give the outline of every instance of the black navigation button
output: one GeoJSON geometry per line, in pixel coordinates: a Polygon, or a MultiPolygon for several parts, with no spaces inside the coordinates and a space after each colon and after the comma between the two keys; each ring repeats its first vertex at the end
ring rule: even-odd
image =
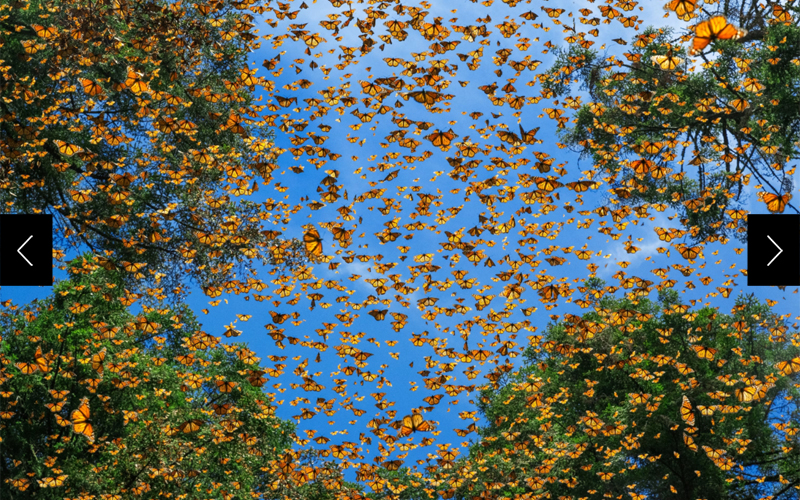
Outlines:
{"type": "Polygon", "coordinates": [[[1,214],[0,219],[0,286],[52,286],[53,282],[52,250],[53,242],[53,216],[48,214],[40,215],[14,214],[1,214]]]}
{"type": "Polygon", "coordinates": [[[747,255],[747,286],[800,286],[800,214],[750,214],[748,218],[747,255]]]}

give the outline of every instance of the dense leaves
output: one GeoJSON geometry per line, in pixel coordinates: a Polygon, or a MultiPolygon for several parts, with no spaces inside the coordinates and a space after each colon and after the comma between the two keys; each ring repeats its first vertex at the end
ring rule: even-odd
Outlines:
{"type": "MultiPolygon", "coordinates": [[[[664,26],[644,27],[644,5],[628,0],[566,6],[491,0],[462,5],[390,2],[176,2],[172,0],[6,4],[2,28],[2,199],[8,212],[56,211],[63,236],[92,253],[83,266],[98,280],[59,290],[52,305],[17,320],[50,333],[29,335],[10,325],[6,384],[29,404],[7,402],[9,419],[31,428],[32,454],[11,473],[20,495],[55,491],[60,477],[93,496],[122,490],[132,498],[203,481],[208,495],[226,496],[218,485],[243,449],[259,469],[245,469],[241,496],[346,498],[645,498],[787,498],[799,491],[797,443],[798,332],[789,330],[786,297],[772,290],[765,306],[750,297],[736,298],[748,274],[735,239],[747,236],[748,203],[773,213],[796,211],[791,195],[797,143],[798,9],[796,3],[669,1],[664,26]],[[243,296],[237,321],[257,320],[281,355],[269,352],[273,367],[242,366],[251,353],[198,332],[187,311],[158,312],[192,280],[219,306],[224,292],[243,296]],[[270,446],[259,456],[232,422],[274,406],[284,405],[301,430],[292,441],[258,427],[270,446]],[[51,403],[42,383],[60,360],[68,371],[111,385],[72,387],[62,409],[27,410],[51,403]],[[107,310],[80,294],[116,294],[123,299],[119,337],[102,338],[90,314],[107,310]],[[48,415],[59,412],[74,460],[47,467],[48,415]],[[175,350],[174,357],[151,369],[128,344],[153,322],[165,330],[136,348],[175,350]],[[112,398],[143,390],[152,418],[120,417],[116,406],[147,414],[137,402],[112,398]],[[188,469],[217,447],[231,447],[231,463],[188,469]],[[192,348],[209,354],[194,368],[209,378],[197,383],[180,363],[192,348]],[[212,405],[236,396],[252,402],[248,412],[219,415],[212,405]],[[247,63],[259,46],[254,26],[266,27],[261,77],[247,63]],[[115,437],[129,437],[132,459],[115,468],[115,437]],[[106,466],[87,485],[67,463],[106,466]],[[150,385],[155,374],[179,387],[169,395],[150,385]],[[102,412],[122,419],[122,426],[93,420],[102,412]],[[582,152],[588,168],[554,147],[582,152]],[[134,486],[149,467],[153,485],[134,486]],[[99,465],[80,453],[107,453],[99,465]],[[57,310],[68,316],[36,323],[57,310]],[[56,353],[66,343],[74,360],[56,353]],[[269,137],[271,125],[286,135],[269,137]]],[[[233,322],[224,335],[241,334],[233,322]]]]}
{"type": "Polygon", "coordinates": [[[188,308],[147,308],[134,316],[125,305],[131,298],[124,289],[119,273],[106,271],[87,259],[71,263],[70,279],[57,285],[52,296],[22,309],[5,302],[1,324],[0,441],[4,451],[1,461],[3,498],[62,498],[72,496],[162,498],[166,495],[188,498],[235,498],[242,492],[266,491],[277,478],[269,465],[292,444],[293,426],[274,417],[275,408],[260,388],[264,382],[260,359],[243,344],[221,344],[217,338],[202,331],[188,308]]]}
{"type": "Polygon", "coordinates": [[[129,284],[142,279],[172,287],[183,284],[181,273],[187,272],[201,285],[215,289],[233,288],[247,282],[233,279],[233,272],[253,268],[253,261],[286,263],[291,243],[281,243],[264,226],[277,207],[238,198],[254,192],[276,166],[267,155],[273,136],[257,118],[262,107],[255,104],[255,89],[262,83],[248,67],[248,55],[257,45],[249,3],[221,2],[205,5],[125,0],[52,2],[36,0],[3,4],[0,88],[0,140],[3,146],[0,161],[0,199],[5,213],[54,213],[58,237],[65,243],[88,249],[108,260],[107,266],[126,270],[129,284]]]}
{"type": "Polygon", "coordinates": [[[490,485],[504,493],[550,493],[551,497],[594,494],[627,495],[628,491],[653,495],[673,493],[679,498],[734,499],[773,493],[774,498],[793,498],[792,485],[799,484],[797,428],[797,371],[783,372],[775,365],[798,357],[798,346],[786,342],[787,326],[764,305],[742,295],[728,315],[708,307],[692,310],[679,302],[676,293],[664,292],[661,302],[632,302],[605,296],[594,312],[569,317],[548,327],[547,342],[527,348],[524,368],[495,389],[485,391],[478,406],[490,425],[481,431],[481,442],[473,447],[469,458],[487,466],[472,484],[473,494],[490,485]],[[783,416],[777,420],[770,412],[783,416]]]}
{"type": "Polygon", "coordinates": [[[547,87],[555,97],[569,96],[573,80],[588,92],[593,101],[577,110],[575,126],[563,128],[562,141],[586,157],[590,157],[597,171],[620,189],[626,204],[666,203],[677,209],[695,241],[710,241],[735,235],[743,240],[747,227],[737,224],[743,187],[752,181],[770,212],[798,211],[790,202],[794,169],[786,162],[797,154],[800,126],[795,88],[800,80],[800,62],[797,58],[800,32],[790,10],[779,10],[778,4],[765,5],[748,4],[755,11],[737,20],[744,30],[733,27],[737,6],[725,2],[720,15],[713,18],[718,25],[704,29],[704,38],[687,36],[670,26],[646,29],[632,40],[623,58],[601,58],[597,50],[573,45],[558,51],[557,63],[547,71],[547,87]],[[699,59],[687,57],[694,48],[699,59]],[[688,49],[680,42],[692,40],[688,49]]]}

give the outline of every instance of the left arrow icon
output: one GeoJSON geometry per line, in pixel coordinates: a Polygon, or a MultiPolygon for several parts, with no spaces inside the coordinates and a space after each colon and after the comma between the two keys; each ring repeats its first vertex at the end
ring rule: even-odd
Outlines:
{"type": "Polygon", "coordinates": [[[24,246],[32,239],[33,235],[32,235],[28,237],[28,239],[17,249],[17,253],[32,267],[32,263],[29,261],[21,251],[24,246]]]}

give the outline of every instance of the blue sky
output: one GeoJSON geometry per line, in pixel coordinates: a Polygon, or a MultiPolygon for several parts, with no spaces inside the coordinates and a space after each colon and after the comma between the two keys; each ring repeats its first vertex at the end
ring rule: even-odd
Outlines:
{"type": "MultiPolygon", "coordinates": [[[[429,130],[414,136],[414,126],[409,126],[407,136],[423,142],[414,154],[392,142],[387,149],[379,145],[391,131],[398,128],[391,123],[392,113],[375,115],[373,122],[354,127],[360,120],[349,113],[355,108],[364,113],[373,111],[360,102],[340,115],[332,105],[327,115],[310,121],[305,129],[289,135],[276,130],[276,146],[287,149],[294,147],[289,140],[291,135],[306,137],[311,132],[329,137],[323,146],[342,156],[336,161],[330,161],[319,170],[304,156],[294,160],[288,151],[276,161],[281,168],[275,171],[273,185],[263,186],[250,198],[261,203],[269,197],[294,205],[302,204],[306,207],[294,214],[289,222],[275,227],[289,237],[301,237],[304,224],[315,223],[324,240],[326,252],[338,266],[335,270],[323,263],[313,266],[314,278],[326,281],[337,280],[347,291],[330,290],[325,286],[317,290],[302,288],[315,280],[295,283],[291,293],[299,294],[297,304],[287,304],[292,294],[276,306],[271,301],[278,300],[274,292],[281,284],[271,285],[259,295],[274,295],[271,299],[260,301],[233,295],[222,297],[223,301],[216,307],[209,307],[209,299],[196,289],[192,290],[189,301],[209,333],[220,336],[231,322],[244,333],[234,340],[247,342],[267,366],[275,365],[266,356],[285,356],[285,373],[265,386],[279,404],[277,415],[294,419],[298,422],[299,438],[324,436],[331,439],[330,444],[347,441],[358,443],[364,450],[364,463],[379,455],[378,440],[365,426],[372,417],[386,417],[388,411],[396,410],[395,421],[409,414],[413,408],[427,405],[422,399],[435,393],[424,388],[423,376],[418,373],[428,365],[432,377],[441,363],[455,361],[437,354],[430,344],[415,347],[410,340],[414,334],[438,340],[440,346],[461,350],[464,343],[455,324],[472,317],[503,309],[505,299],[499,295],[507,283],[497,280],[498,273],[510,269],[508,263],[500,263],[507,254],[517,260],[516,249],[528,254],[537,254],[542,263],[534,269],[523,263],[518,271],[529,275],[528,280],[534,279],[543,270],[556,279],[565,279],[573,289],[590,275],[585,265],[590,262],[598,266],[597,275],[613,285],[616,280],[612,276],[622,269],[628,276],[637,276],[659,282],[651,269],[686,263],[673,248],[669,256],[656,250],[660,246],[668,247],[655,236],[654,227],[678,227],[678,220],[670,220],[670,211],[660,212],[650,209],[650,218],[632,219],[627,226],[617,241],[597,231],[601,218],[597,214],[579,215],[578,210],[592,210],[604,203],[602,195],[607,186],[594,193],[584,194],[582,206],[578,204],[571,191],[559,190],[562,199],[556,201],[557,209],[545,215],[535,216],[539,205],[530,205],[534,214],[514,214],[524,206],[519,197],[496,205],[497,223],[503,223],[514,217],[517,225],[508,233],[494,236],[485,231],[479,238],[495,243],[478,245],[496,263],[495,267],[473,266],[463,258],[456,264],[450,255],[461,253],[443,251],[440,244],[446,241],[445,232],[464,228],[464,241],[477,239],[465,234],[469,228],[480,225],[479,216],[490,213],[474,193],[465,199],[468,183],[496,176],[507,180],[506,186],[514,186],[519,179],[518,174],[532,174],[533,151],[542,151],[555,159],[554,166],[562,164],[566,170],[560,182],[579,180],[591,166],[587,161],[580,162],[574,153],[557,147],[555,121],[537,118],[543,107],[556,107],[544,99],[538,104],[525,105],[518,119],[508,106],[494,106],[478,86],[498,83],[498,97],[504,94],[499,90],[514,73],[507,65],[502,67],[503,75],[499,78],[494,72],[498,67],[491,62],[496,51],[505,47],[513,48],[518,39],[502,37],[495,26],[504,21],[506,15],[515,15],[530,10],[540,15],[536,22],[553,28],[548,32],[532,28],[529,21],[518,32],[532,41],[527,53],[515,49],[510,59],[519,60],[529,53],[532,59],[541,60],[540,72],[552,62],[552,55],[542,53],[544,41],[552,40],[554,44],[565,46],[563,30],[549,21],[539,6],[558,7],[577,12],[579,8],[588,7],[597,12],[597,6],[586,3],[521,3],[513,9],[498,1],[489,8],[468,2],[439,2],[424,9],[429,11],[426,22],[440,16],[444,25],[486,24],[493,33],[488,37],[489,45],[485,46],[480,69],[471,72],[456,55],[478,49],[481,45],[463,40],[456,50],[427,58],[419,67],[426,67],[430,59],[447,59],[459,66],[458,76],[441,75],[452,83],[443,93],[455,94],[449,112],[434,115],[412,100],[404,100],[396,91],[382,102],[412,119],[435,123],[429,130]],[[430,145],[423,137],[436,129],[456,131],[461,141],[466,136],[485,147],[491,145],[496,148],[500,143],[497,137],[481,138],[479,129],[485,126],[485,119],[507,125],[509,131],[516,132],[519,121],[526,130],[541,126],[537,136],[543,143],[528,148],[524,153],[512,159],[496,149],[483,156],[475,156],[482,162],[467,183],[451,179],[447,174],[452,170],[445,157],[453,156],[457,148],[444,152],[430,145]],[[294,326],[289,319],[279,327],[285,329],[285,335],[313,342],[322,339],[315,330],[322,328],[322,323],[337,324],[328,335],[326,351],[284,341],[285,348],[278,348],[263,326],[273,322],[270,312],[284,314],[299,313],[300,324],[294,326]],[[424,291],[424,273],[413,279],[411,266],[420,265],[413,257],[422,254],[433,254],[432,263],[441,268],[430,274],[435,281],[453,280],[452,270],[461,269],[469,271],[467,278],[477,278],[474,288],[464,289],[454,282],[445,290],[424,291]],[[382,375],[391,385],[378,378],[370,383],[355,375],[347,376],[340,372],[345,366],[354,366],[353,362],[338,356],[335,346],[355,345],[359,349],[372,354],[363,370],[382,375]],[[310,210],[303,198],[318,199],[317,188],[329,169],[337,169],[341,195],[347,190],[349,200],[343,197],[319,210],[310,210]],[[376,294],[375,287],[369,280],[385,278],[392,274],[399,274],[402,281],[415,291],[398,300],[392,289],[376,298],[388,300],[388,304],[366,304],[367,297],[376,294]],[[386,223],[396,218],[403,234],[410,234],[401,226],[421,221],[438,227],[416,231],[410,241],[402,238],[383,245],[374,234],[384,229],[386,223]],[[527,224],[543,225],[550,222],[564,226],[556,238],[536,237],[538,244],[519,247],[516,242],[520,237],[517,233],[527,224]],[[427,297],[438,297],[437,307],[454,307],[463,298],[463,304],[473,308],[464,316],[448,317],[441,313],[432,319],[423,319],[423,312],[417,307],[418,301],[427,297]],[[356,203],[356,197],[372,189],[369,182],[374,182],[377,189],[386,188],[385,196],[393,198],[403,207],[384,216],[377,210],[384,205],[379,198],[356,203]],[[341,222],[346,229],[355,229],[352,246],[344,250],[334,242],[330,232],[320,226],[321,222],[341,222]],[[380,163],[391,163],[395,160],[382,158],[388,153],[399,152],[399,160],[405,155],[419,155],[424,149],[432,152],[429,159],[379,171],[380,163]],[[384,321],[376,321],[367,313],[375,309],[387,309],[389,313],[401,313],[408,316],[408,323],[399,333],[392,330],[390,314],[384,321]],[[335,399],[336,415],[329,417],[320,412],[312,419],[295,419],[305,409],[313,411],[318,398],[335,399]],[[292,373],[295,367],[307,359],[308,363],[304,369],[325,389],[320,392],[307,392],[290,384],[303,384],[303,378],[292,373]],[[441,206],[430,206],[431,217],[410,218],[422,193],[440,196],[441,206]],[[524,158],[530,160],[530,165],[504,171],[492,167],[491,158],[496,156],[512,162],[524,158]],[[492,286],[484,292],[497,296],[486,309],[477,312],[473,295],[483,286],[492,286]],[[596,253],[590,261],[579,260],[559,249],[547,254],[549,246],[576,249],[586,248],[596,253]],[[462,205],[464,209],[444,224],[436,224],[437,211],[462,205]],[[376,392],[385,393],[385,399],[395,404],[382,411],[375,407],[376,401],[371,394],[376,392]],[[623,244],[629,235],[640,250],[633,254],[627,253],[623,244]],[[354,220],[344,221],[337,210],[344,205],[350,207],[354,220]],[[567,262],[557,267],[542,260],[553,256],[567,257],[567,262]],[[334,393],[335,379],[346,380],[347,394],[334,393]],[[382,274],[376,264],[394,262],[398,265],[382,274]],[[335,315],[358,315],[349,327],[335,315]],[[308,293],[323,293],[312,311],[308,293]],[[577,229],[577,223],[592,218],[596,221],[587,229],[577,229]],[[388,173],[395,170],[400,172],[392,182],[380,182],[388,173]],[[567,200],[576,208],[571,213],[562,208],[567,200]],[[366,412],[357,418],[347,405],[366,412]],[[476,111],[484,114],[477,120],[470,118],[468,114],[476,111]],[[293,173],[288,167],[303,166],[303,173],[293,173]],[[318,128],[319,123],[331,126],[330,131],[325,132],[318,128]],[[237,319],[237,314],[251,315],[248,321],[237,319]],[[350,262],[343,260],[351,250],[354,257],[350,262]],[[475,22],[491,15],[491,22],[475,22]],[[347,297],[347,302],[337,302],[336,297],[347,297]],[[276,183],[287,189],[283,192],[278,192],[276,183]],[[459,81],[470,81],[466,87],[460,86],[459,81]],[[347,137],[360,137],[355,144],[347,137]],[[356,344],[352,335],[363,337],[356,344]],[[453,23],[447,22],[453,16],[459,19],[453,23]],[[402,102],[402,107],[393,107],[396,101],[402,102]],[[621,268],[620,262],[628,262],[627,268],[621,268]],[[492,115],[502,112],[502,116],[494,119],[492,115]],[[403,198],[412,193],[413,201],[403,198]],[[360,436],[373,438],[371,443],[360,436]],[[402,255],[408,257],[403,261],[398,260],[402,255]],[[363,146],[356,144],[365,138],[363,146]],[[418,194],[411,191],[418,186],[418,194]],[[408,247],[405,253],[399,247],[408,247]],[[201,309],[210,309],[206,315],[201,309]]],[[[275,82],[275,93],[283,97],[297,97],[298,108],[282,108],[273,114],[286,113],[290,119],[310,119],[304,99],[322,97],[318,92],[328,87],[345,88],[356,98],[362,98],[360,81],[399,75],[403,67],[389,67],[382,59],[396,57],[411,59],[410,53],[424,52],[431,43],[412,30],[406,42],[386,44],[383,51],[375,47],[367,56],[355,58],[359,64],[351,64],[341,70],[335,68],[344,47],[354,47],[361,44],[356,19],[364,20],[366,4],[354,5],[354,19],[348,28],[342,28],[340,42],[318,26],[330,14],[346,10],[346,5],[335,9],[328,1],[308,2],[309,9],[300,9],[296,19],[279,21],[277,28],[271,28],[261,21],[259,25],[262,34],[272,35],[252,57],[252,67],[259,69],[257,75],[275,82]],[[285,39],[279,47],[273,48],[274,37],[288,32],[290,24],[306,24],[309,32],[320,31],[327,42],[314,49],[312,57],[305,54],[306,45],[300,40],[285,39]],[[279,76],[264,69],[260,63],[283,51],[277,70],[284,68],[279,76]],[[308,89],[290,89],[285,86],[304,78],[313,83],[308,89]],[[312,59],[321,67],[313,70],[308,67],[312,59]],[[326,78],[322,71],[322,65],[332,69],[326,78]],[[294,63],[298,59],[303,59],[304,63],[294,63]],[[303,69],[296,74],[295,67],[303,69]]],[[[739,273],[746,264],[747,251],[736,253],[735,248],[743,248],[743,243],[733,240],[725,245],[714,243],[704,248],[705,259],[694,264],[695,274],[685,277],[673,269],[668,277],[679,281],[675,286],[686,302],[694,299],[698,305],[708,303],[724,312],[729,311],[738,292],[754,293],[761,299],[769,298],[780,301],[774,308],[778,313],[798,315],[800,304],[796,289],[779,290],[772,287],[746,288],[746,278],[739,273]],[[727,300],[719,296],[707,298],[704,294],[728,280],[734,291],[727,300]],[[710,290],[699,282],[700,275],[713,278],[710,290]],[[693,281],[697,288],[686,288],[687,279],[693,281]]],[[[433,411],[424,415],[428,419],[439,422],[436,443],[419,450],[412,450],[406,460],[409,466],[429,453],[435,453],[438,444],[450,443],[464,452],[465,438],[458,437],[452,429],[467,427],[471,421],[459,419],[457,414],[474,410],[469,400],[474,398],[463,393],[454,398],[446,395],[433,411]]],[[[529,287],[523,301],[517,301],[511,317],[502,320],[508,322],[530,321],[528,327],[517,334],[516,341],[524,346],[526,337],[541,334],[553,314],[579,314],[583,311],[576,304],[565,304],[563,298],[555,309],[548,311],[529,287]],[[536,312],[525,317],[519,310],[536,306],[536,312]]],[[[456,377],[448,383],[463,384],[482,384],[491,366],[471,362],[459,365],[447,374],[456,377]],[[482,372],[472,381],[464,375],[463,370],[473,365],[482,372]]],[[[11,298],[20,303],[49,294],[48,288],[5,288],[0,291],[0,299],[11,298]]],[[[599,26],[601,37],[597,39],[597,46],[607,44],[608,49],[619,55],[625,48],[610,42],[609,38],[630,36],[622,32],[619,23],[599,26]]],[[[525,85],[536,72],[526,71],[515,82],[516,94],[534,97],[539,95],[540,85],[525,85]]],[[[469,337],[469,348],[497,349],[489,347],[495,334],[482,335],[479,327],[473,327],[469,337]]],[[[656,9],[652,12],[636,12],[648,23],[660,24],[675,21],[661,19],[662,10],[656,9]]],[[[766,213],[765,209],[751,193],[747,207],[754,213],[766,213]]],[[[374,37],[378,43],[377,36],[386,32],[380,19],[376,24],[374,37]]],[[[259,278],[268,283],[275,278],[264,268],[259,278]]],[[[398,449],[389,458],[397,458],[406,452],[398,449]]],[[[497,195],[500,188],[494,187],[484,192],[497,195]]],[[[499,339],[508,340],[510,334],[502,331],[499,339]]],[[[418,444],[423,433],[417,433],[412,441],[418,444]]],[[[588,31],[589,27],[575,23],[579,30],[588,31]]],[[[291,3],[291,11],[299,9],[299,3],[291,3]]],[[[460,40],[459,34],[453,33],[449,40],[460,40]]],[[[560,19],[571,24],[566,12],[560,19]]],[[[414,81],[409,77],[401,76],[408,84],[414,81]]],[[[510,362],[518,364],[520,358],[510,358],[510,362]]],[[[264,103],[269,102],[270,96],[264,93],[264,103]]],[[[386,11],[393,15],[392,5],[386,11]]],[[[519,188],[519,192],[532,189],[519,188]]]]}

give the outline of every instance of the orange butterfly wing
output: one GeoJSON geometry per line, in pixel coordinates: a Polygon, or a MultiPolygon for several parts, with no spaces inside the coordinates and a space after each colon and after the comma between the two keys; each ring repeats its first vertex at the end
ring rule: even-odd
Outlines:
{"type": "Polygon", "coordinates": [[[90,410],[87,398],[82,398],[80,407],[72,412],[70,418],[72,422],[73,431],[79,434],[86,436],[92,442],[94,439],[93,425],[89,422],[90,414],[90,410]]]}
{"type": "Polygon", "coordinates": [[[693,413],[691,404],[687,397],[684,394],[682,404],[680,408],[680,413],[682,420],[692,427],[695,423],[695,418],[693,413]]]}
{"type": "Polygon", "coordinates": [[[316,228],[312,224],[304,234],[303,239],[306,251],[311,257],[317,258],[322,255],[322,240],[316,228]]]}

